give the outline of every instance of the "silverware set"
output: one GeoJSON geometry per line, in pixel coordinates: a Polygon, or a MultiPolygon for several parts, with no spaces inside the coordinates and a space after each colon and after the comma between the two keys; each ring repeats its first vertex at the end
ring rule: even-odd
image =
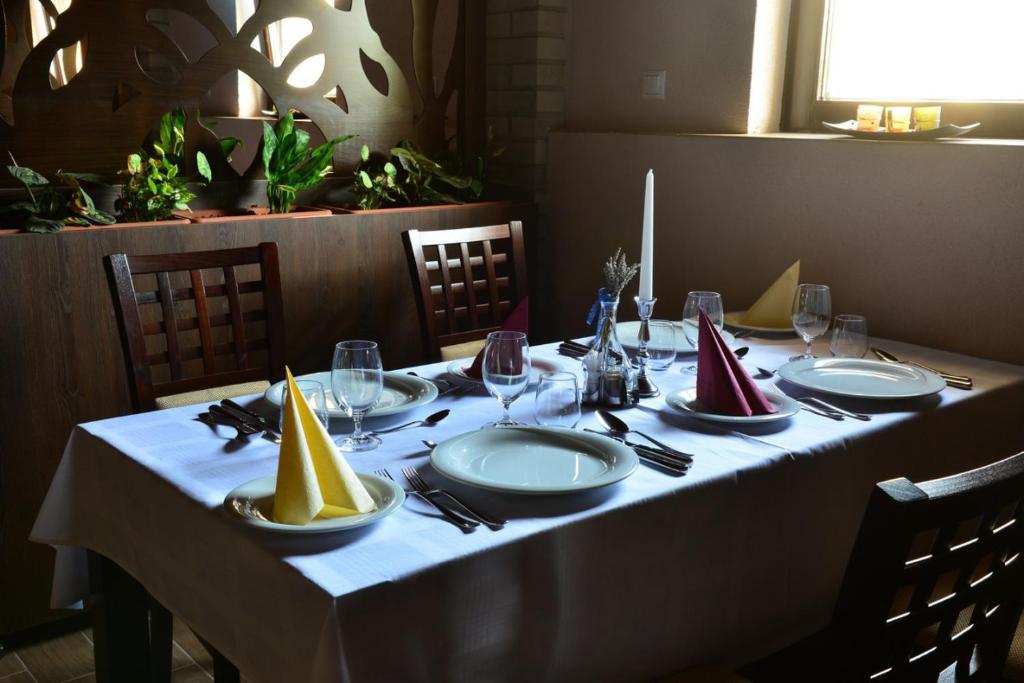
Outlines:
{"type": "MultiPolygon", "coordinates": [[[[431,505],[451,523],[465,532],[471,532],[482,524],[495,531],[502,529],[508,523],[504,519],[483,513],[449,491],[430,487],[414,467],[402,467],[402,473],[410,488],[405,492],[414,495],[431,505]]],[[[394,481],[394,478],[386,468],[374,471],[379,476],[394,481]]]]}
{"type": "Polygon", "coordinates": [[[973,382],[972,378],[968,376],[958,375],[944,372],[912,360],[902,360],[890,352],[884,350],[877,347],[871,347],[871,351],[878,358],[883,361],[900,364],[905,364],[917,367],[936,374],[943,378],[948,386],[965,390],[969,390],[973,388],[973,382]]]}
{"type": "Polygon", "coordinates": [[[207,412],[200,413],[197,419],[211,426],[223,425],[234,428],[237,433],[235,438],[241,438],[258,434],[278,443],[281,436],[277,426],[265,418],[251,411],[230,399],[224,399],[220,405],[212,404],[208,407],[207,412]]]}
{"type": "MultiPolygon", "coordinates": [[[[848,418],[864,421],[871,421],[871,416],[866,414],[850,411],[816,397],[809,396],[799,398],[790,397],[798,403],[803,409],[820,416],[832,419],[838,421],[842,421],[848,418]]],[[[777,395],[788,396],[778,386],[771,385],[766,388],[777,395]]]]}
{"type": "Polygon", "coordinates": [[[681,476],[688,471],[693,461],[693,455],[675,449],[641,432],[630,429],[626,423],[616,416],[604,410],[597,410],[598,419],[607,431],[603,432],[585,428],[584,431],[608,436],[632,448],[639,458],[649,464],[654,465],[676,476],[681,476]],[[633,433],[650,442],[653,446],[638,443],[628,440],[627,435],[633,433]]]}

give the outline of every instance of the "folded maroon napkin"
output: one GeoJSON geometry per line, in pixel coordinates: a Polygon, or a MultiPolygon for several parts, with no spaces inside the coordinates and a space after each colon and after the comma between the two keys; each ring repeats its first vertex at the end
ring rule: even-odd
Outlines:
{"type": "MultiPolygon", "coordinates": [[[[510,331],[521,332],[528,335],[529,319],[529,312],[528,297],[524,297],[504,321],[501,327],[501,331],[510,331]]],[[[467,376],[476,379],[482,379],[482,367],[484,355],[484,349],[481,349],[471,366],[463,369],[467,376]]]]}
{"type": "Polygon", "coordinates": [[[745,370],[739,360],[727,346],[718,331],[701,309],[699,317],[697,376],[697,399],[708,409],[718,414],[745,416],[770,414],[777,412],[745,370]]]}

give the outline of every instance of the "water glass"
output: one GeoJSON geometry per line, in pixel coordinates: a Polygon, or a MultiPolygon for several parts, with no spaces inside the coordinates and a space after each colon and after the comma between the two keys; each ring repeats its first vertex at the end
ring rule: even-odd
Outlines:
{"type": "Polygon", "coordinates": [[[540,425],[574,428],[581,418],[580,396],[576,376],[570,372],[554,372],[542,375],[537,390],[535,400],[535,412],[536,420],[540,425]]]}
{"type": "MultiPolygon", "coordinates": [[[[325,391],[322,383],[314,380],[300,380],[295,381],[300,393],[304,397],[316,416],[327,430],[329,423],[329,417],[325,391]]],[[[284,430],[285,407],[289,399],[289,389],[287,381],[284,386],[279,422],[279,430],[282,434],[284,430]]]]}
{"type": "Polygon", "coordinates": [[[649,357],[647,365],[648,369],[655,371],[664,371],[676,360],[676,331],[677,325],[670,321],[662,320],[651,320],[648,325],[649,337],[647,348],[649,357]]]}
{"type": "MultiPolygon", "coordinates": [[[[695,351],[698,347],[699,331],[699,311],[703,311],[709,318],[714,327],[720,331],[724,328],[724,310],[721,296],[718,292],[702,291],[689,292],[683,311],[682,325],[684,336],[695,351]]],[[[697,371],[696,363],[682,369],[684,373],[694,375],[697,371]]]]}
{"type": "Polygon", "coordinates": [[[482,368],[483,383],[490,394],[501,403],[503,410],[503,418],[487,426],[494,427],[504,427],[518,425],[509,414],[509,406],[524,393],[529,382],[530,372],[529,346],[525,334],[521,332],[505,331],[497,331],[489,333],[486,343],[482,368]]]}
{"type": "Polygon", "coordinates": [[[842,314],[835,316],[830,343],[830,349],[832,356],[837,357],[862,358],[867,352],[869,347],[866,318],[859,315],[842,314]]]}
{"type": "Polygon", "coordinates": [[[376,449],[381,443],[380,438],[362,433],[362,420],[382,394],[383,388],[383,375],[382,364],[377,343],[359,340],[339,342],[335,348],[331,373],[332,391],[339,406],[352,418],[354,425],[353,433],[338,444],[341,450],[349,452],[366,451],[376,449]]]}
{"type": "Polygon", "coordinates": [[[794,356],[789,360],[796,360],[814,358],[812,351],[812,343],[815,338],[824,334],[828,329],[831,317],[831,309],[830,290],[828,286],[813,284],[800,284],[794,297],[792,308],[792,320],[794,329],[805,343],[805,350],[802,355],[794,356]]]}

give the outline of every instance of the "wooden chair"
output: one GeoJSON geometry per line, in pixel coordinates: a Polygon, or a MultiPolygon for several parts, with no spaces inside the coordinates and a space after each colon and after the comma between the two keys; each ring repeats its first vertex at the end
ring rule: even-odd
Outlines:
{"type": "Polygon", "coordinates": [[[176,395],[180,405],[250,393],[269,382],[284,380],[285,338],[280,278],[276,243],[263,243],[255,247],[160,255],[130,256],[120,253],[107,256],[105,261],[118,322],[134,408],[137,412],[172,406],[176,395]],[[242,280],[238,268],[253,271],[258,267],[259,278],[242,280]],[[256,292],[262,294],[260,306],[245,306],[256,292]],[[256,363],[255,352],[265,351],[265,363],[256,363]],[[262,337],[252,332],[257,327],[265,328],[262,337]],[[137,280],[149,279],[149,286],[137,285],[137,280]],[[197,393],[216,390],[216,396],[197,393]]]}
{"type": "Polygon", "coordinates": [[[741,671],[754,682],[807,680],[836,681],[1000,681],[1024,602],[1024,457],[1022,453],[993,464],[955,476],[914,484],[903,478],[880,483],[873,490],[848,566],[832,621],[822,633],[741,671]]]}
{"type": "Polygon", "coordinates": [[[410,230],[402,234],[414,288],[418,292],[417,307],[422,330],[426,357],[434,360],[474,355],[489,332],[499,329],[503,320],[519,301],[526,297],[528,289],[525,250],[521,221],[502,225],[429,231],[410,230]]]}

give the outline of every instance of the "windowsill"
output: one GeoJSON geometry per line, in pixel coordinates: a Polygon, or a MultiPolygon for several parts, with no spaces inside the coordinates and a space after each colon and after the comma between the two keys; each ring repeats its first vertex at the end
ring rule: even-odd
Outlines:
{"type": "Polygon", "coordinates": [[[866,140],[833,133],[808,133],[786,132],[753,134],[741,133],[694,133],[662,131],[589,130],[585,129],[553,129],[551,133],[599,135],[605,134],[614,135],[625,135],[675,137],[715,138],[767,140],[810,141],[830,141],[861,144],[930,145],[938,144],[949,145],[1012,147],[1024,147],[1024,138],[990,138],[972,137],[950,138],[935,140],[866,140]]]}

